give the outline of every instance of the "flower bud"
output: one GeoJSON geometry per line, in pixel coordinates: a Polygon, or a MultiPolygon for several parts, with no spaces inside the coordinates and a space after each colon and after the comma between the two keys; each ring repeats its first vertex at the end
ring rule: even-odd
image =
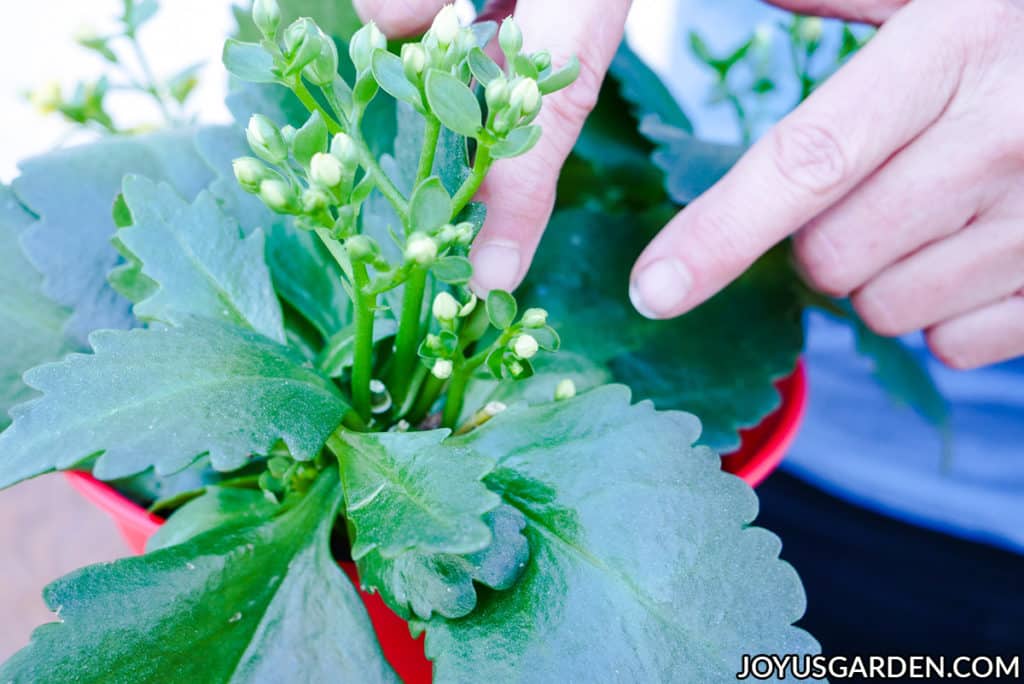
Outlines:
{"type": "Polygon", "coordinates": [[[290,125],[286,125],[281,128],[281,134],[288,146],[291,147],[298,131],[294,126],[290,125]]]}
{"type": "Polygon", "coordinates": [[[293,187],[286,182],[278,179],[266,179],[260,185],[259,194],[262,201],[270,208],[276,212],[281,213],[294,213],[297,200],[293,187]]]}
{"type": "Polygon", "coordinates": [[[63,98],[60,84],[55,81],[50,81],[40,88],[29,92],[29,100],[32,106],[40,113],[48,114],[57,110],[63,102],[63,98]]]}
{"type": "Polygon", "coordinates": [[[472,30],[467,28],[462,28],[458,34],[454,44],[456,52],[460,60],[466,57],[473,48],[477,46],[477,39],[472,30]]]}
{"type": "Polygon", "coordinates": [[[552,61],[550,52],[542,51],[534,54],[531,58],[532,63],[539,72],[543,72],[551,67],[552,61]]]}
{"type": "Polygon", "coordinates": [[[499,33],[499,43],[502,50],[506,55],[515,56],[521,52],[523,45],[523,36],[520,29],[512,17],[508,17],[502,23],[499,33]]]}
{"type": "Polygon", "coordinates": [[[401,53],[404,72],[407,78],[412,82],[417,83],[421,77],[427,65],[427,56],[425,51],[421,45],[417,43],[408,43],[402,47],[401,53]]]}
{"type": "Polygon", "coordinates": [[[537,353],[539,349],[539,345],[537,341],[532,335],[526,334],[521,334],[514,340],[512,350],[516,357],[523,360],[527,360],[534,357],[537,353]]]}
{"type": "Polygon", "coordinates": [[[303,73],[308,80],[318,86],[327,86],[333,83],[338,74],[339,58],[337,47],[333,40],[321,32],[320,41],[320,54],[306,66],[303,73]]]}
{"type": "Polygon", "coordinates": [[[448,224],[441,227],[436,234],[437,241],[442,245],[446,247],[451,245],[457,241],[458,237],[458,233],[454,225],[448,224]]]}
{"type": "Polygon", "coordinates": [[[308,18],[300,18],[290,25],[285,32],[285,52],[288,62],[288,69],[289,73],[295,73],[303,69],[321,54],[324,35],[312,20],[308,18]]]}
{"type": "Polygon", "coordinates": [[[248,143],[255,154],[268,162],[277,164],[285,161],[288,156],[288,146],[277,126],[265,116],[256,113],[250,120],[247,130],[248,143]]]}
{"type": "Polygon", "coordinates": [[[379,247],[373,239],[364,235],[355,235],[346,239],[345,244],[346,251],[352,260],[358,262],[364,262],[374,259],[379,252],[379,247]]]}
{"type": "Polygon", "coordinates": [[[432,307],[432,313],[437,320],[443,322],[447,322],[455,320],[459,313],[461,307],[457,300],[450,294],[446,292],[441,292],[435,297],[432,307]]]}
{"type": "Polygon", "coordinates": [[[823,20],[818,17],[802,17],[798,19],[797,36],[803,43],[812,45],[817,44],[821,41],[823,33],[823,20]]]}
{"type": "Polygon", "coordinates": [[[454,366],[453,361],[446,359],[437,359],[434,363],[431,372],[434,377],[441,380],[447,380],[453,374],[454,366]]]}
{"type": "Polygon", "coordinates": [[[281,12],[278,4],[276,0],[255,0],[253,5],[252,16],[255,24],[262,34],[269,40],[273,40],[276,36],[281,23],[281,12]]]}
{"type": "Polygon", "coordinates": [[[431,27],[431,32],[441,46],[446,48],[455,41],[461,28],[456,9],[451,3],[444,6],[436,16],[431,27]]]}
{"type": "Polygon", "coordinates": [[[312,182],[325,188],[332,189],[336,188],[341,185],[345,175],[345,169],[340,161],[334,155],[323,153],[317,153],[312,158],[310,165],[310,178],[312,182]]]}
{"type": "Polygon", "coordinates": [[[531,116],[539,110],[541,103],[541,95],[537,81],[531,78],[523,78],[512,90],[509,102],[510,106],[514,109],[519,108],[524,116],[531,116]]]}
{"type": "Polygon", "coordinates": [[[463,319],[473,313],[479,301],[477,296],[474,293],[469,301],[459,309],[458,316],[463,319]]]}
{"type": "Polygon", "coordinates": [[[307,214],[314,214],[326,208],[329,204],[331,200],[330,196],[325,192],[318,188],[312,187],[306,189],[302,195],[302,202],[303,212],[307,214]]]}
{"type": "Polygon", "coordinates": [[[369,382],[369,387],[371,394],[371,412],[376,415],[387,412],[392,406],[392,398],[385,384],[378,379],[374,379],[369,382]]]}
{"type": "Polygon", "coordinates": [[[505,403],[498,401],[493,401],[486,404],[482,411],[487,417],[492,418],[507,410],[507,406],[505,403]]]}
{"type": "Polygon", "coordinates": [[[554,396],[555,401],[564,401],[572,398],[576,396],[577,390],[575,383],[572,379],[567,378],[560,381],[556,386],[554,396]]]}
{"type": "Polygon", "coordinates": [[[331,145],[331,153],[346,169],[353,169],[359,164],[359,154],[355,144],[351,137],[343,131],[334,136],[331,145]]]}
{"type": "Polygon", "coordinates": [[[513,377],[517,378],[522,375],[525,371],[524,366],[518,361],[512,361],[507,364],[507,368],[513,377]]]}
{"type": "Polygon", "coordinates": [[[468,222],[464,222],[456,225],[456,240],[461,246],[468,247],[475,237],[475,228],[473,224],[468,222]]]}
{"type": "Polygon", "coordinates": [[[755,52],[766,51],[770,50],[774,42],[775,31],[772,24],[766,22],[759,24],[755,30],[752,41],[755,52]]]}
{"type": "Polygon", "coordinates": [[[485,90],[485,96],[488,107],[491,111],[498,111],[508,104],[510,93],[510,88],[507,80],[503,77],[498,77],[491,81],[487,86],[485,90]]]}
{"type": "Polygon", "coordinates": [[[530,308],[522,315],[522,322],[525,327],[530,328],[540,328],[545,326],[547,322],[548,314],[546,310],[539,308],[530,308]]]}
{"type": "Polygon", "coordinates": [[[437,257],[438,253],[438,248],[436,242],[431,238],[423,233],[413,233],[408,239],[404,253],[405,258],[422,266],[427,266],[433,263],[437,257]]]}
{"type": "Polygon", "coordinates": [[[268,171],[261,161],[252,157],[242,157],[233,161],[232,164],[235,176],[240,186],[248,192],[253,193],[259,192],[262,181],[267,178],[268,171]]]}
{"type": "Polygon", "coordinates": [[[426,348],[432,352],[437,353],[443,350],[443,344],[440,336],[431,333],[426,336],[425,341],[426,348]]]}
{"type": "Polygon", "coordinates": [[[349,47],[350,56],[358,75],[362,75],[372,67],[372,57],[374,49],[387,49],[387,40],[375,23],[371,21],[356,32],[352,37],[349,47]]]}

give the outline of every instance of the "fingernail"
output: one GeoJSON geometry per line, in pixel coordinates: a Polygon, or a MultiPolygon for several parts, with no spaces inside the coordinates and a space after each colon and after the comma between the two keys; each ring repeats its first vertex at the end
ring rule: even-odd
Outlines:
{"type": "Polygon", "coordinates": [[[658,319],[670,317],[679,310],[691,288],[692,278],[687,268],[681,261],[671,258],[664,258],[653,262],[642,269],[631,281],[629,292],[630,298],[637,311],[647,318],[658,319]]]}
{"type": "Polygon", "coordinates": [[[496,289],[511,290],[516,284],[521,264],[521,257],[517,243],[505,240],[494,240],[483,244],[474,251],[473,258],[474,271],[473,280],[474,289],[482,294],[496,289]]]}

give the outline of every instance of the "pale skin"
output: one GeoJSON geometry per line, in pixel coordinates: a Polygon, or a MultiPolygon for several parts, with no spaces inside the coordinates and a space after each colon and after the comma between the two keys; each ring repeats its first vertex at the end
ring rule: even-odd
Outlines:
{"type": "MultiPolygon", "coordinates": [[[[955,369],[976,368],[1024,354],[1024,0],[774,0],[774,4],[797,12],[869,22],[881,27],[876,37],[811,97],[764,136],[721,181],[675,217],[648,246],[634,265],[629,288],[636,309],[650,318],[671,318],[689,311],[723,288],[772,246],[792,235],[798,268],[810,285],[829,296],[849,297],[865,322],[878,333],[892,337],[922,329],[935,356],[955,369]]],[[[554,205],[556,179],[596,99],[600,84],[621,39],[631,0],[519,0],[515,13],[530,50],[544,45],[558,66],[575,53],[583,65],[578,82],[548,99],[538,121],[545,133],[537,147],[525,157],[497,163],[480,192],[490,211],[473,251],[477,290],[514,289],[524,277],[554,205]]],[[[357,9],[391,35],[411,34],[425,28],[444,0],[356,0],[357,9]]]]}

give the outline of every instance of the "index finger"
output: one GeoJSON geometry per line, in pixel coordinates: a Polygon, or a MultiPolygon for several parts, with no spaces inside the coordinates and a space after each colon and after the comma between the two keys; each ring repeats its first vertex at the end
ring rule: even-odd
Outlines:
{"type": "Polygon", "coordinates": [[[754,260],[847,194],[898,150],[904,147],[940,117],[958,89],[960,72],[955,50],[951,49],[950,26],[959,14],[952,0],[912,3],[892,18],[857,56],[749,150],[723,179],[685,209],[653,240],[635,264],[629,290],[636,309],[650,318],[665,318],[681,314],[706,300],[747,269],[754,260]],[[915,57],[907,58],[908,45],[914,45],[915,57]]]}

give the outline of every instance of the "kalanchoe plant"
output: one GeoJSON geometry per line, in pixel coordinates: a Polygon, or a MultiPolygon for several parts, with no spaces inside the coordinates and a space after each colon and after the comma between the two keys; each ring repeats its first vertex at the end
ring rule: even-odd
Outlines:
{"type": "Polygon", "coordinates": [[[150,542],[147,555],[84,569],[51,585],[45,596],[61,621],[40,627],[29,646],[0,668],[0,682],[394,681],[357,593],[336,562],[354,560],[364,588],[379,593],[414,633],[424,633],[436,681],[731,681],[744,653],[809,653],[818,645],[793,623],[803,614],[804,596],[794,570],[778,559],[779,540],[751,525],[757,498],[741,480],[722,472],[716,452],[697,443],[702,427],[695,416],[656,408],[621,384],[653,394],[660,408],[707,408],[706,443],[734,446],[738,427],[752,425],[778,401],[771,382],[790,370],[800,347],[799,301],[777,252],[682,326],[681,332],[638,319],[616,283],[632,248],[672,206],[622,96],[641,115],[658,115],[661,136],[673,137],[689,125],[661,86],[625,48],[612,69],[622,87],[609,86],[563,178],[563,197],[521,305],[510,292],[476,296],[467,255],[486,208],[472,201],[494,161],[527,153],[543,134],[535,122],[546,96],[571,86],[580,66],[523,50],[523,38],[514,21],[461,27],[452,7],[444,9],[424,37],[394,52],[373,24],[351,31],[348,20],[324,28],[289,5],[257,0],[240,39],[226,43],[224,64],[237,79],[230,104],[249,121],[242,137],[236,129],[112,139],[23,166],[23,176],[0,196],[0,231],[14,302],[32,302],[31,319],[10,318],[24,330],[13,362],[23,368],[80,347],[87,332],[92,351],[30,370],[3,398],[13,409],[11,426],[0,436],[0,487],[57,469],[86,469],[171,517],[150,542]],[[726,362],[722,341],[689,332],[719,329],[740,311],[769,333],[753,345],[739,342],[726,362]],[[83,225],[79,261],[60,258],[52,246],[60,225],[83,225]],[[580,250],[597,275],[568,274],[560,262],[562,241],[580,250]],[[561,352],[556,325],[578,341],[561,352]],[[496,35],[502,67],[484,49],[496,35]]]}

